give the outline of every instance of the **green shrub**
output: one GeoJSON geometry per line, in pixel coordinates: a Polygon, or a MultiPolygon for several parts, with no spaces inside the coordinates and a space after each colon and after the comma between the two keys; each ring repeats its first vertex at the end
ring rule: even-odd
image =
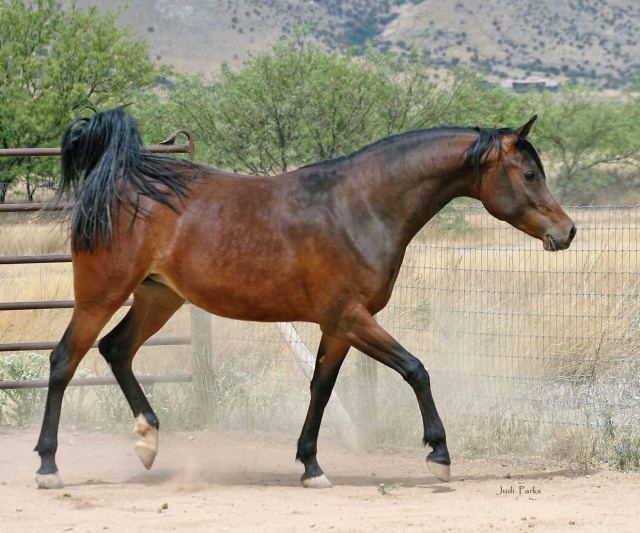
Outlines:
{"type": "MultiPolygon", "coordinates": [[[[0,391],[0,422],[4,422],[6,416],[6,422],[22,427],[28,426],[32,419],[43,412],[44,408],[47,390],[42,388],[30,389],[12,389],[0,391]]],[[[48,365],[48,357],[32,353],[26,354],[16,354],[0,357],[0,381],[15,381],[38,380],[46,378],[48,365]]]]}

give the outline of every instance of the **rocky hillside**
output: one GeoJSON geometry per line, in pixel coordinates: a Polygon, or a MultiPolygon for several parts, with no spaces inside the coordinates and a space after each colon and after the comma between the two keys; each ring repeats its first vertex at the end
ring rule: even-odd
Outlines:
{"type": "MultiPolygon", "coordinates": [[[[247,52],[263,50],[291,31],[295,24],[318,22],[313,34],[316,40],[331,49],[362,45],[370,39],[380,48],[402,51],[417,47],[430,54],[434,66],[444,67],[461,63],[476,65],[489,71],[492,79],[533,75],[560,79],[575,78],[588,80],[601,87],[618,87],[627,83],[640,69],[640,2],[634,0],[487,0],[482,2],[462,0],[135,0],[121,16],[121,22],[146,35],[152,50],[181,71],[215,72],[222,61],[240,63],[247,52]]],[[[122,2],[118,0],[76,0],[79,7],[96,4],[102,9],[115,10],[122,2]]]]}

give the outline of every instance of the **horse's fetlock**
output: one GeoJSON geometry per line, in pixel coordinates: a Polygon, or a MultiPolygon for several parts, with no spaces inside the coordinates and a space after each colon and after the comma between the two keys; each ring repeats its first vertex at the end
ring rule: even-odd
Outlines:
{"type": "Polygon", "coordinates": [[[435,430],[431,430],[427,436],[426,434],[423,440],[425,445],[428,445],[435,449],[441,446],[446,446],[446,436],[444,428],[435,430]]]}
{"type": "Polygon", "coordinates": [[[57,439],[45,438],[40,439],[37,444],[33,451],[37,452],[41,456],[55,455],[57,448],[57,439]]]}
{"type": "Polygon", "coordinates": [[[315,457],[317,453],[317,444],[311,441],[303,443],[299,441],[297,450],[296,459],[304,463],[309,459],[315,457]]]}
{"type": "Polygon", "coordinates": [[[159,420],[154,413],[150,415],[146,415],[145,418],[146,418],[149,425],[157,430],[158,430],[160,429],[160,425],[159,420]]]}

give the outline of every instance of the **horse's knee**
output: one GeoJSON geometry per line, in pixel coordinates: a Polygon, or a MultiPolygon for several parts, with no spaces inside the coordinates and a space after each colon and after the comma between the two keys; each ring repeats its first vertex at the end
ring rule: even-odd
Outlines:
{"type": "Polygon", "coordinates": [[[425,387],[430,387],[430,378],[428,373],[422,362],[416,358],[412,358],[403,368],[404,378],[414,389],[421,389],[425,387]]]}

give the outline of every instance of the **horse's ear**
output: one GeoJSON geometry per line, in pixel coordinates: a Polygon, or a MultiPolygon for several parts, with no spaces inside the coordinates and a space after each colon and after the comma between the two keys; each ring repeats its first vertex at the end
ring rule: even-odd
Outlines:
{"type": "Polygon", "coordinates": [[[533,125],[537,118],[537,115],[534,115],[526,124],[517,129],[517,131],[518,135],[522,138],[526,138],[528,135],[533,125]]]}

